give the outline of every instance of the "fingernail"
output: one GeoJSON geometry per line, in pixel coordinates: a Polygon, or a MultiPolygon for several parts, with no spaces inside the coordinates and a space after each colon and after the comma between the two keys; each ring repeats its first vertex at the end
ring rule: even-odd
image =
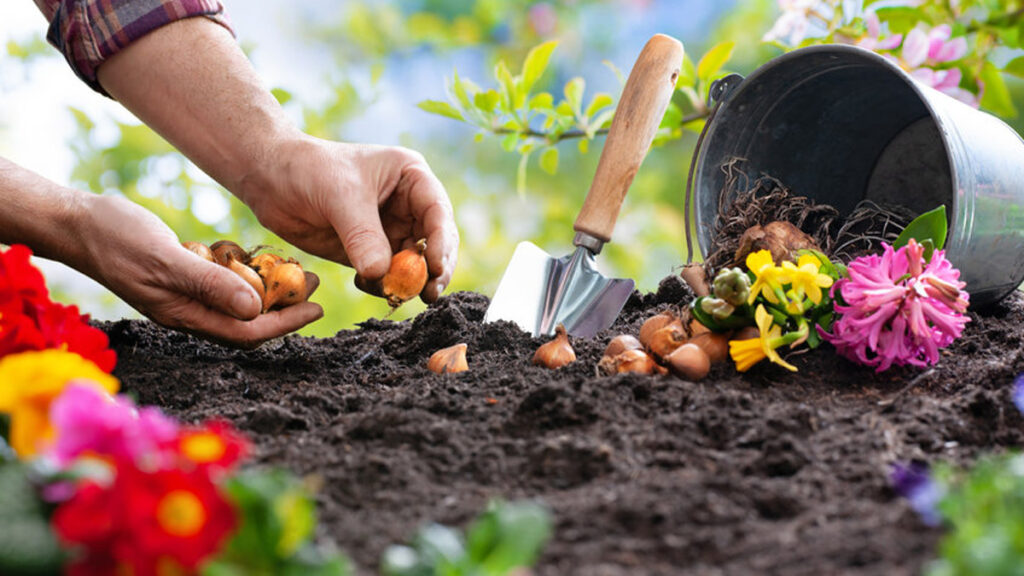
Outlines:
{"type": "Polygon", "coordinates": [[[245,291],[239,291],[232,297],[231,304],[231,308],[234,315],[239,318],[248,318],[252,316],[252,312],[256,305],[252,293],[245,291]]]}

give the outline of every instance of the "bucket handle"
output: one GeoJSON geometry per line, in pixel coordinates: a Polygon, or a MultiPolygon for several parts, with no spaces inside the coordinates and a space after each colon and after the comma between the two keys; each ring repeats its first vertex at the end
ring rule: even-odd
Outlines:
{"type": "Polygon", "coordinates": [[[692,208],[692,188],[695,170],[701,150],[708,128],[712,123],[721,105],[730,98],[743,81],[744,77],[738,74],[730,74],[715,81],[710,85],[706,106],[711,109],[696,143],[688,174],[684,203],[684,217],[685,239],[687,246],[687,264],[692,263],[694,255],[690,219],[692,208]]]}

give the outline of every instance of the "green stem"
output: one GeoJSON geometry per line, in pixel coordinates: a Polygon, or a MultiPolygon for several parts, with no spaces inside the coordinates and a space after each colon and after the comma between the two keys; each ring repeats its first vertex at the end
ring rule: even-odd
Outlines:
{"type": "MultiPolygon", "coordinates": [[[[506,128],[490,128],[491,133],[498,135],[518,134],[523,137],[542,138],[554,144],[567,140],[587,137],[587,133],[582,130],[574,130],[568,131],[556,136],[552,133],[532,129],[522,130],[514,130],[506,128]]],[[[696,112],[684,117],[680,123],[680,127],[690,123],[707,118],[709,114],[708,110],[696,112]]],[[[596,131],[594,136],[603,135],[607,135],[608,129],[603,128],[596,131]]]]}

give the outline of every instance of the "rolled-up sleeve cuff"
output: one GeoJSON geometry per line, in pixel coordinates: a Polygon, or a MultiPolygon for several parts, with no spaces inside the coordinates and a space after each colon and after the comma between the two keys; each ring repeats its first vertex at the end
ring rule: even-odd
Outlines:
{"type": "Polygon", "coordinates": [[[77,75],[91,87],[102,94],[107,95],[97,80],[97,70],[103,62],[138,39],[160,27],[181,19],[195,17],[206,17],[223,26],[233,33],[221,2],[217,0],[61,0],[51,18],[47,39],[62,53],[77,75]]]}

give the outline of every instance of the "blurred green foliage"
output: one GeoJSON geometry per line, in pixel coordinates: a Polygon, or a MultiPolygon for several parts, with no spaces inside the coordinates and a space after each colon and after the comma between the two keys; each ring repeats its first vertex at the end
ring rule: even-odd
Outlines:
{"type": "MultiPolygon", "coordinates": [[[[530,0],[459,2],[447,0],[356,1],[338,3],[334,16],[304,22],[293,41],[306,43],[312,52],[329,55],[334,65],[322,74],[328,97],[312,98],[293,86],[276,86],[274,94],[307,132],[324,138],[351,139],[351,127],[390,90],[408,91],[402,144],[423,151],[451,195],[462,237],[459,264],[450,289],[492,294],[517,243],[527,239],[560,256],[571,246],[572,224],[587,192],[623,76],[649,32],[661,31],[681,38],[689,56],[657,143],[631,188],[613,240],[599,258],[607,274],[636,278],[640,290],[650,290],[684,260],[683,188],[696,137],[707,111],[706,94],[712,80],[730,72],[747,73],[786,47],[761,42],[779,12],[774,0],[727,2],[710,9],[713,25],[688,26],[691,10],[651,0],[530,0]],[[402,84],[424,63],[437,69],[436,86],[402,84]],[[412,105],[424,99],[424,109],[467,122],[447,125],[412,105]],[[450,100],[429,96],[441,90],[447,71],[450,100]],[[497,71],[493,82],[470,82],[488,75],[487,70],[497,71]],[[619,33],[630,34],[627,50],[619,33]]],[[[77,160],[72,178],[74,185],[100,193],[121,193],[161,216],[183,240],[213,241],[229,237],[248,247],[263,244],[275,246],[321,276],[321,287],[313,299],[325,305],[326,317],[303,332],[324,337],[373,316],[382,317],[389,311],[385,302],[359,293],[352,285],[353,271],[297,252],[259,226],[249,210],[198,171],[148,128],[71,110],[79,130],[70,143],[77,160]],[[197,218],[212,203],[217,219],[197,218]]],[[[991,33],[989,24],[1011,0],[969,0],[977,23],[966,16],[957,21],[958,32],[974,26],[972,49],[986,48],[993,37],[1005,47],[1018,45],[1021,36],[1006,32],[1011,22],[991,33]]],[[[7,48],[8,54],[30,61],[43,57],[39,38],[7,48]]],[[[985,55],[1011,75],[1024,71],[1024,63],[996,50],[985,55]]],[[[392,317],[399,320],[416,315],[424,306],[413,301],[392,317]]],[[[907,13],[891,14],[894,28],[907,13]]],[[[1010,81],[1007,99],[1021,88],[1010,81]]],[[[932,0],[918,10],[927,15],[932,0]]]]}

